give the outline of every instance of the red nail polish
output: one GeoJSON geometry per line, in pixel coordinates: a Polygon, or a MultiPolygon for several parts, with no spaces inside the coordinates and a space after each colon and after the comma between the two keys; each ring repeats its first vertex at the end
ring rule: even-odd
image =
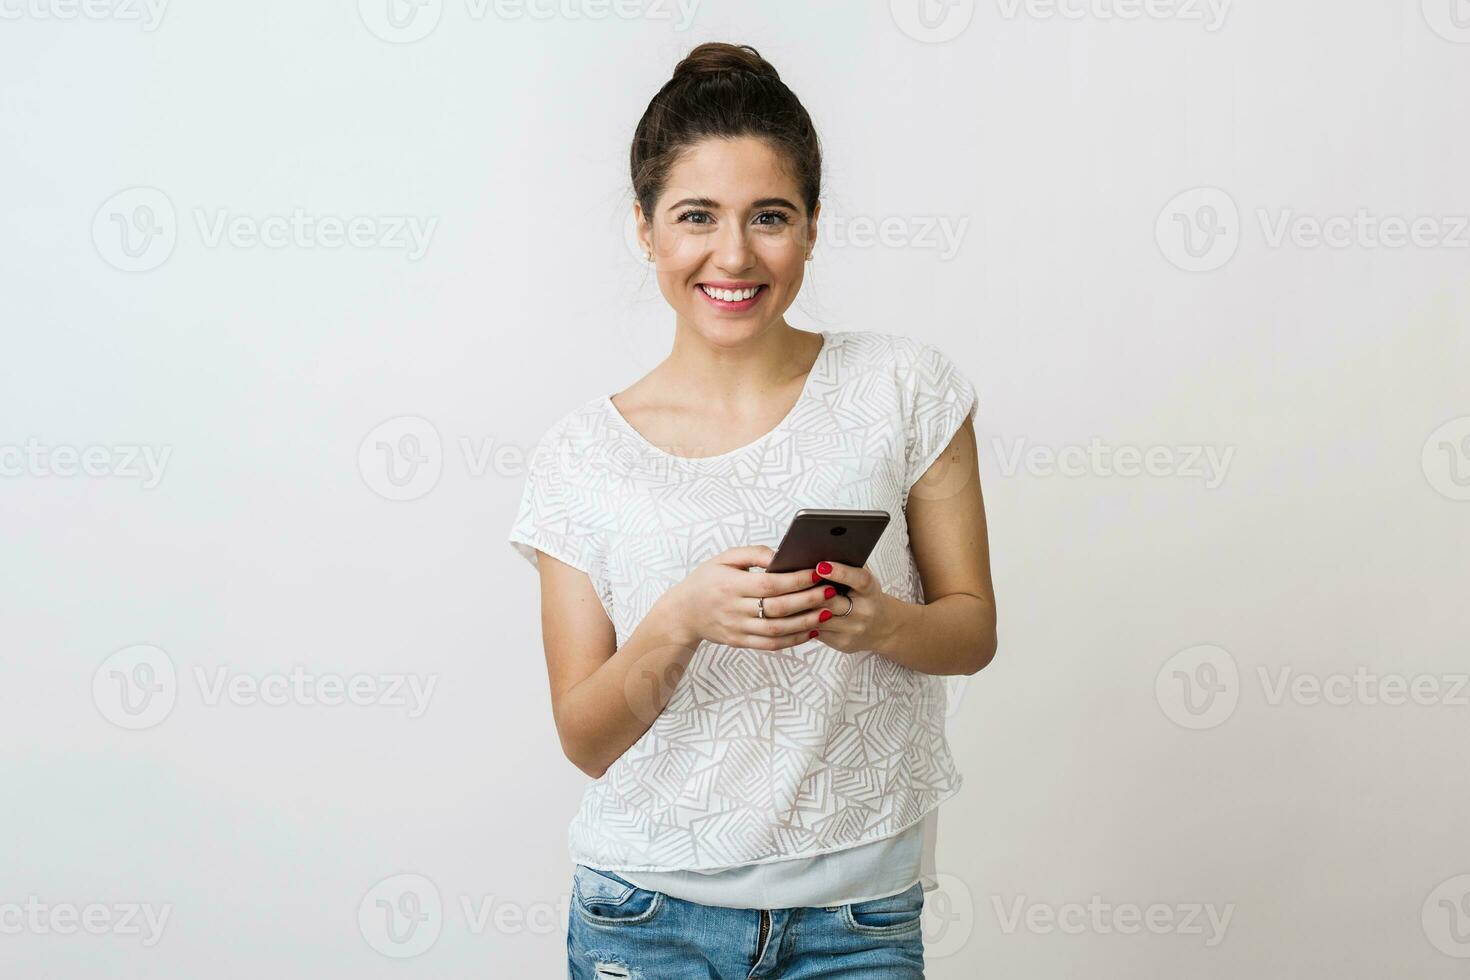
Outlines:
{"type": "Polygon", "coordinates": [[[829,563],[824,561],[819,563],[816,567],[817,573],[824,576],[831,573],[834,567],[829,563]]]}
{"type": "Polygon", "coordinates": [[[831,618],[833,615],[832,611],[824,608],[819,615],[819,622],[824,622],[831,618]]]}
{"type": "Polygon", "coordinates": [[[812,630],[809,634],[809,639],[817,637],[819,634],[819,630],[812,630]]]}
{"type": "Polygon", "coordinates": [[[816,571],[812,571],[812,581],[814,584],[820,581],[820,577],[816,571]]]}
{"type": "Polygon", "coordinates": [[[824,598],[829,599],[835,596],[836,592],[835,587],[829,586],[824,589],[824,598]]]}

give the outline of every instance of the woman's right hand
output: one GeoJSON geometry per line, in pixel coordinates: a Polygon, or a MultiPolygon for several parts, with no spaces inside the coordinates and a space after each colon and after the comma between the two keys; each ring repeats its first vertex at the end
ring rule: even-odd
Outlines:
{"type": "Polygon", "coordinates": [[[769,546],[747,546],[730,549],[698,565],[685,579],[669,589],[663,598],[670,603],[675,624],[685,637],[740,648],[778,650],[794,646],[817,637],[825,602],[836,594],[831,585],[813,584],[814,568],[782,573],[753,573],[749,568],[768,566],[776,554],[769,546]],[[763,598],[765,619],[758,617],[757,604],[763,598]]]}

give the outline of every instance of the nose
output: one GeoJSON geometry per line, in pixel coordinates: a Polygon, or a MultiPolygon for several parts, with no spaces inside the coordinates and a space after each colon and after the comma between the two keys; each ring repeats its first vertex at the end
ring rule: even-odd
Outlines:
{"type": "Polygon", "coordinates": [[[713,261],[720,270],[733,276],[749,268],[753,261],[753,251],[750,246],[745,227],[739,222],[727,222],[717,235],[714,247],[713,261]]]}

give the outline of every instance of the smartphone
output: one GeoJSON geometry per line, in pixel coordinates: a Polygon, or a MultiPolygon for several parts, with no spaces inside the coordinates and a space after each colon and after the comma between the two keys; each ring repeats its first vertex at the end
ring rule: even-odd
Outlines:
{"type": "MultiPolygon", "coordinates": [[[[890,520],[890,513],[881,510],[805,509],[797,510],[766,572],[788,572],[815,567],[818,562],[828,560],[855,567],[862,567],[880,539],[890,520]]],[[[849,587],[841,583],[827,582],[841,595],[847,595],[849,587]]]]}

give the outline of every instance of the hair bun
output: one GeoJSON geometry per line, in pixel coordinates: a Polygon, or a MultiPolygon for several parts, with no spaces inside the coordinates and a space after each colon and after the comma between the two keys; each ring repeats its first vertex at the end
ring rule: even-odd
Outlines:
{"type": "Polygon", "coordinates": [[[737,45],[721,42],[706,42],[694,47],[674,69],[673,78],[679,80],[687,79],[691,80],[726,76],[737,73],[746,73],[779,81],[779,75],[774,67],[749,45],[737,45]]]}
{"type": "Polygon", "coordinates": [[[795,185],[810,222],[820,199],[822,166],[820,141],[809,114],[772,65],[751,46],[706,41],[690,50],[649,102],[634,131],[628,156],[631,185],[644,218],[652,215],[684,153],[712,138],[757,138],[779,156],[795,185]]]}

